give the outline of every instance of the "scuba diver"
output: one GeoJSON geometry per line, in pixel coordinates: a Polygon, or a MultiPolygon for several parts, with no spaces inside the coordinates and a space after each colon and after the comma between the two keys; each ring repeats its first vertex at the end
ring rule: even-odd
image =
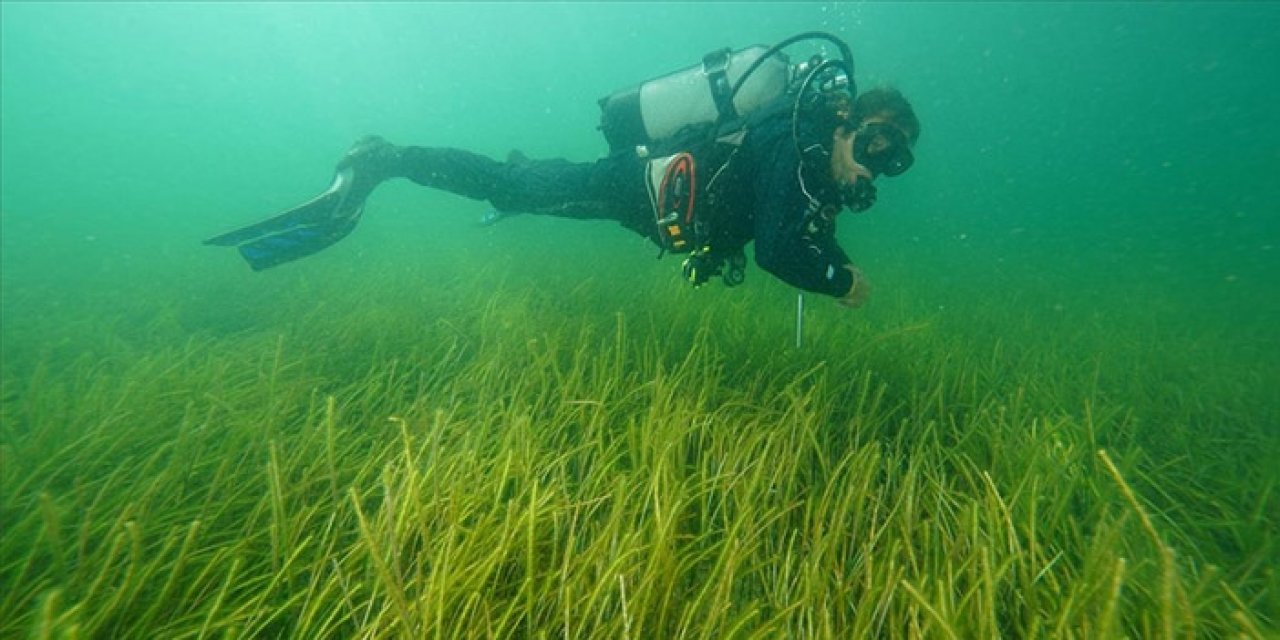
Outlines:
{"type": "Polygon", "coordinates": [[[562,159],[532,160],[515,151],[503,162],[459,149],[395,145],[375,135],[358,140],[340,159],[331,185],[315,198],[265,221],[206,240],[205,244],[235,247],[254,270],[262,270],[315,253],[345,237],[359,222],[367,196],[386,179],[401,178],[492,204],[483,222],[491,223],[512,213],[530,213],[581,219],[610,219],[652,240],[664,252],[686,254],[681,274],[697,287],[718,274],[730,286],[742,283],[746,264],[744,247],[753,240],[756,264],[798,289],[830,295],[846,306],[860,306],[870,293],[870,284],[835,240],[836,216],[844,209],[863,212],[876,202],[876,178],[898,176],[910,168],[921,127],[908,101],[896,90],[882,87],[857,95],[848,45],[828,34],[811,31],[773,46],[711,52],[699,65],[602,98],[602,129],[612,151],[595,162],[577,163],[562,159]],[[781,49],[803,40],[826,40],[840,48],[840,59],[816,55],[794,66],[781,49]]]}

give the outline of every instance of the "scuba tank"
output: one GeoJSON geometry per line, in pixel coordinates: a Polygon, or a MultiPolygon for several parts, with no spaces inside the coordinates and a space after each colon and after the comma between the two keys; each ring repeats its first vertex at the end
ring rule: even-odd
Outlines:
{"type": "Polygon", "coordinates": [[[601,111],[600,129],[613,152],[669,141],[692,130],[710,130],[713,134],[719,126],[740,120],[751,112],[789,92],[804,91],[811,77],[810,72],[820,65],[833,67],[844,73],[850,91],[854,94],[852,54],[847,44],[833,35],[821,32],[806,32],[787,39],[771,47],[756,45],[735,52],[726,47],[704,55],[702,63],[615,92],[598,100],[601,111]],[[790,45],[805,40],[825,40],[835,45],[841,54],[840,60],[817,57],[793,66],[782,50],[790,45]]]}
{"type": "Polygon", "coordinates": [[[761,44],[734,52],[726,48],[706,54],[702,63],[616,92],[598,100],[602,111],[600,127],[613,152],[672,138],[688,127],[712,124],[722,119],[734,120],[785,93],[790,79],[790,62],[784,54],[777,51],[765,58],[770,49],[761,44]],[[730,97],[734,86],[757,61],[761,61],[736,96],[730,97]]]}

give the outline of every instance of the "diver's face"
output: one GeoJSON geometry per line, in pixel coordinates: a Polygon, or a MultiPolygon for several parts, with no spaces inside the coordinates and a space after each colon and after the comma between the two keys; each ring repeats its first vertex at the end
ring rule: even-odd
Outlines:
{"type": "Polygon", "coordinates": [[[897,176],[910,168],[913,158],[906,133],[885,114],[865,118],[856,129],[850,130],[846,127],[838,128],[833,137],[832,174],[836,181],[845,205],[855,212],[867,210],[875,203],[876,189],[872,183],[878,175],[897,176]]]}

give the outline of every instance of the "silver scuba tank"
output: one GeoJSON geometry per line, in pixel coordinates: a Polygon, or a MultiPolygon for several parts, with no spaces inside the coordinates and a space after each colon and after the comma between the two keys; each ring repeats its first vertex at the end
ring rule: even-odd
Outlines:
{"type": "Polygon", "coordinates": [[[602,111],[600,127],[612,150],[628,149],[669,139],[688,127],[711,124],[722,118],[727,121],[739,118],[785,93],[790,81],[790,64],[786,54],[774,53],[754,70],[731,100],[732,89],[752,64],[769,51],[769,47],[757,45],[734,52],[727,48],[707,54],[702,63],[616,92],[599,100],[602,111]]]}

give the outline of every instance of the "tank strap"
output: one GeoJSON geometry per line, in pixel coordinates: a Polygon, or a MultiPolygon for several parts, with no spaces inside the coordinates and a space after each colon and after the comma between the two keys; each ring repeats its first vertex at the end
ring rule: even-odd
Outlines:
{"type": "Polygon", "coordinates": [[[727,77],[727,71],[732,51],[728,47],[706,54],[703,59],[703,71],[707,78],[710,90],[719,115],[719,122],[727,122],[735,120],[739,117],[732,101],[732,86],[727,77]]]}

